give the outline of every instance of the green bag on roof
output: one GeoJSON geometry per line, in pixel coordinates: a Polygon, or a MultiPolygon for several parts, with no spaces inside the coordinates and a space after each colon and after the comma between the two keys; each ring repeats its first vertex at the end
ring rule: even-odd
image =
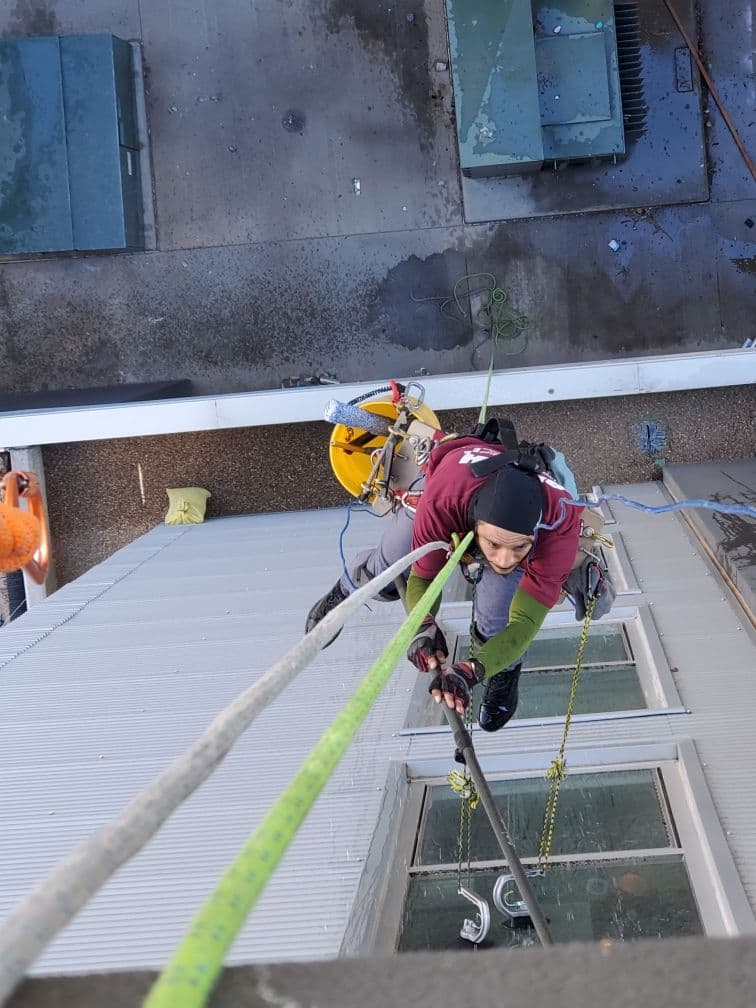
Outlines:
{"type": "Polygon", "coordinates": [[[200,487],[185,487],[181,488],[165,488],[169,499],[169,505],[165,520],[166,525],[200,524],[204,521],[207,501],[211,494],[208,490],[200,487]]]}

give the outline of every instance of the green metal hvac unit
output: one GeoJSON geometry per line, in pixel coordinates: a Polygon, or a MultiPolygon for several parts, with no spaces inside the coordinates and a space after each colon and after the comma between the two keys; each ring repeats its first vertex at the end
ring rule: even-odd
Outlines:
{"type": "Polygon", "coordinates": [[[539,170],[544,164],[616,157],[625,154],[625,146],[614,10],[611,0],[461,0],[446,0],[461,171],[471,177],[514,175],[539,170]]]}
{"type": "Polygon", "coordinates": [[[138,249],[144,247],[135,92],[135,74],[130,44],[111,35],[83,35],[77,36],[0,39],[0,255],[69,251],[138,249]]]}

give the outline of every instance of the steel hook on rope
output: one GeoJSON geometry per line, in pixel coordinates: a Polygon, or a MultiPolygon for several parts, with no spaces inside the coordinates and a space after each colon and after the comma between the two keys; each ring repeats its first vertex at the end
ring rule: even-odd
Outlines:
{"type": "MultiPolygon", "coordinates": [[[[526,903],[522,898],[517,888],[517,883],[513,874],[499,876],[494,884],[492,897],[495,906],[505,917],[505,925],[511,928],[524,928],[533,926],[529,911],[526,903]]],[[[527,878],[542,877],[545,873],[540,869],[532,869],[525,872],[527,878]]]]}
{"type": "Polygon", "coordinates": [[[461,885],[458,890],[458,894],[462,896],[474,905],[478,911],[478,920],[465,919],[460,933],[460,937],[475,944],[481,943],[487,936],[490,929],[491,919],[490,909],[486,900],[478,896],[461,885]]]}

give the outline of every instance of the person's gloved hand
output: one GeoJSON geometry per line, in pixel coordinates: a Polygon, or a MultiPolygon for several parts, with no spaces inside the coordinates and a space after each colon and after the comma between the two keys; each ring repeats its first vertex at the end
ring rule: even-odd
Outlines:
{"type": "Polygon", "coordinates": [[[407,658],[422,672],[430,672],[441,669],[448,656],[448,647],[444,636],[432,616],[428,615],[423,621],[419,628],[417,633],[410,643],[407,653],[407,658]]]}
{"type": "Polygon", "coordinates": [[[430,684],[429,691],[438,704],[443,699],[449,708],[456,710],[458,714],[463,714],[469,705],[473,688],[477,684],[483,682],[485,675],[485,668],[482,663],[476,660],[458,662],[446,671],[439,671],[430,684]]]}

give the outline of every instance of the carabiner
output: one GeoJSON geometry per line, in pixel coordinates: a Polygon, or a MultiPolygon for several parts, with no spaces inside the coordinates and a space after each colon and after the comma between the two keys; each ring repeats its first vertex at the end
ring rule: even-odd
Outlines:
{"type": "Polygon", "coordinates": [[[417,409],[423,404],[425,397],[425,388],[420,382],[412,381],[405,386],[403,396],[404,401],[409,405],[411,409],[417,409]],[[412,398],[410,390],[414,388],[419,392],[412,398]]]}
{"type": "Polygon", "coordinates": [[[490,928],[491,920],[490,910],[487,901],[479,897],[464,887],[460,886],[457,893],[462,896],[476,906],[478,913],[478,920],[465,919],[460,933],[460,937],[475,944],[481,943],[487,936],[490,928]]]}

